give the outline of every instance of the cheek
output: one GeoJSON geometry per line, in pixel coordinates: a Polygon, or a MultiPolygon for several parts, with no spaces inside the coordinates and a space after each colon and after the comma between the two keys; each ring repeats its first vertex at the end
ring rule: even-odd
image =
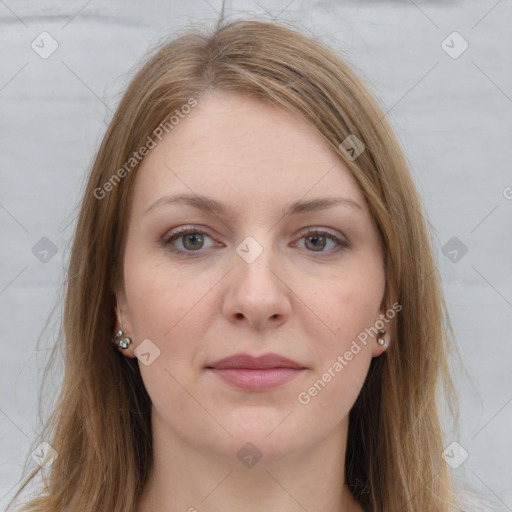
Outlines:
{"type": "Polygon", "coordinates": [[[346,274],[330,280],[328,287],[324,286],[323,301],[315,297],[317,311],[321,311],[324,322],[329,328],[324,336],[320,337],[315,344],[317,361],[314,377],[321,380],[319,387],[326,384],[321,401],[339,401],[343,395],[343,402],[355,399],[363,383],[372,358],[371,345],[374,341],[372,337],[374,324],[377,319],[384,288],[384,274],[365,264],[363,269],[347,269],[346,274]]]}
{"type": "Polygon", "coordinates": [[[340,301],[339,308],[340,313],[339,320],[339,328],[343,334],[343,339],[347,341],[357,338],[358,335],[373,325],[376,320],[382,296],[380,288],[371,287],[365,290],[358,288],[354,288],[343,293],[340,301]]]}
{"type": "Polygon", "coordinates": [[[324,338],[325,343],[320,354],[321,364],[319,368],[319,374],[324,382],[328,382],[331,389],[342,388],[346,391],[355,389],[362,384],[371,360],[371,340],[368,335],[366,342],[361,342],[362,336],[375,320],[374,312],[378,310],[378,294],[364,294],[360,288],[346,288],[343,292],[339,293],[338,298],[334,301],[331,313],[332,317],[328,322],[335,334],[324,338]]]}
{"type": "Polygon", "coordinates": [[[133,256],[127,260],[125,285],[129,303],[130,321],[136,348],[143,340],[149,339],[158,348],[159,354],[150,365],[146,366],[139,361],[140,372],[146,389],[156,407],[161,413],[169,408],[169,403],[173,403],[183,414],[192,405],[181,387],[194,378],[190,372],[201,340],[205,338],[208,320],[204,297],[208,287],[199,285],[192,279],[181,278],[163,265],[153,265],[145,259],[144,264],[133,256]]]}
{"type": "Polygon", "coordinates": [[[380,289],[362,285],[361,281],[354,283],[345,282],[340,288],[339,283],[330,290],[326,296],[331,298],[324,304],[323,315],[325,322],[334,333],[326,331],[326,335],[318,338],[315,344],[310,346],[315,347],[316,363],[309,379],[306,379],[296,398],[300,408],[304,408],[304,421],[308,428],[318,428],[318,418],[322,418],[323,428],[328,429],[339,423],[349,412],[357,398],[366,378],[372,358],[370,336],[365,344],[357,336],[373,325],[380,300],[380,289]]]}
{"type": "Polygon", "coordinates": [[[212,323],[215,310],[211,303],[213,294],[209,292],[219,280],[219,276],[211,274],[201,276],[177,272],[166,262],[152,262],[148,255],[139,254],[135,251],[126,258],[125,271],[125,281],[126,293],[129,298],[129,309],[130,321],[136,348],[139,343],[146,339],[152,340],[160,352],[158,358],[148,367],[139,364],[143,377],[168,380],[171,376],[159,373],[165,369],[182,383],[196,377],[190,373],[190,368],[197,368],[204,355],[204,340],[208,339],[208,331],[212,323]],[[153,377],[149,374],[156,372],[158,376],[153,377]]]}
{"type": "Polygon", "coordinates": [[[158,339],[162,338],[168,330],[173,328],[179,318],[183,316],[186,303],[181,293],[165,279],[162,279],[158,272],[133,272],[126,281],[127,296],[131,298],[129,303],[131,323],[135,337],[139,339],[146,337],[158,339]]]}
{"type": "Polygon", "coordinates": [[[137,339],[150,338],[161,339],[170,335],[180,324],[180,319],[185,317],[187,313],[199,299],[200,292],[193,279],[180,278],[180,274],[169,270],[169,266],[155,257],[132,246],[127,249],[125,261],[125,281],[126,293],[129,298],[129,312],[132,328],[137,339]]]}
{"type": "Polygon", "coordinates": [[[337,344],[340,349],[366,329],[374,325],[377,318],[384,290],[384,278],[381,273],[365,271],[357,270],[351,272],[347,271],[347,275],[331,280],[323,295],[324,301],[317,302],[319,311],[324,311],[325,322],[333,334],[333,344],[337,344]]]}

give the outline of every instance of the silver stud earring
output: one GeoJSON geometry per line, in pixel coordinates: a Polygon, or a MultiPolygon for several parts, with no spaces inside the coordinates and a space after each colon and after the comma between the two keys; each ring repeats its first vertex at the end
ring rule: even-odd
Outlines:
{"type": "Polygon", "coordinates": [[[115,335],[112,341],[119,347],[126,350],[132,341],[131,338],[127,337],[123,337],[123,331],[120,329],[115,335]]]}
{"type": "Polygon", "coordinates": [[[382,329],[379,329],[379,336],[377,340],[377,343],[380,345],[384,345],[386,344],[385,340],[382,336],[386,333],[386,331],[382,329]]]}

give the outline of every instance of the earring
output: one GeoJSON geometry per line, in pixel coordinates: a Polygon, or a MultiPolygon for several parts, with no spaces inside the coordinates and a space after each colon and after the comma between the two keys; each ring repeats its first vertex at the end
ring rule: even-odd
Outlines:
{"type": "Polygon", "coordinates": [[[123,331],[120,329],[115,335],[112,341],[119,347],[123,349],[127,349],[131,342],[131,338],[127,337],[123,337],[123,331]]]}
{"type": "Polygon", "coordinates": [[[377,343],[381,345],[385,345],[386,344],[385,340],[382,336],[386,333],[386,331],[382,329],[379,329],[379,336],[377,340],[377,343]]]}

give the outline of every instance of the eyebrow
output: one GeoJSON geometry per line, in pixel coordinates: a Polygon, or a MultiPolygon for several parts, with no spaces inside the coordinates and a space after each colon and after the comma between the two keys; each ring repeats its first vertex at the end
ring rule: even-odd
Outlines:
{"type": "MultiPolygon", "coordinates": [[[[145,214],[159,206],[181,203],[185,204],[203,211],[210,211],[220,215],[227,216],[230,212],[228,207],[222,203],[210,197],[201,195],[191,194],[180,194],[169,196],[163,196],[151,204],[144,213],[145,214]]],[[[294,202],[283,210],[283,215],[291,215],[323,210],[340,205],[355,209],[363,210],[360,204],[351,199],[342,197],[325,197],[323,198],[317,198],[309,200],[299,200],[294,202]]]]}

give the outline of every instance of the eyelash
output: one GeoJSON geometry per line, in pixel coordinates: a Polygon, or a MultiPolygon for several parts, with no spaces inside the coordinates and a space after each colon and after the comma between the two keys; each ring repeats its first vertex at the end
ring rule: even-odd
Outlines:
{"type": "MultiPolygon", "coordinates": [[[[161,245],[166,248],[171,252],[180,255],[187,255],[187,257],[193,257],[195,253],[200,254],[202,253],[202,249],[195,251],[177,249],[171,245],[174,241],[188,234],[199,234],[209,236],[207,233],[195,226],[186,226],[179,229],[166,235],[161,241],[161,245]]],[[[301,233],[300,239],[310,236],[320,236],[328,238],[338,244],[338,247],[330,251],[325,252],[321,251],[317,253],[322,257],[328,257],[338,253],[341,251],[350,247],[349,243],[324,230],[311,229],[301,233]]],[[[315,253],[315,251],[309,251],[307,252],[315,253]]]]}

